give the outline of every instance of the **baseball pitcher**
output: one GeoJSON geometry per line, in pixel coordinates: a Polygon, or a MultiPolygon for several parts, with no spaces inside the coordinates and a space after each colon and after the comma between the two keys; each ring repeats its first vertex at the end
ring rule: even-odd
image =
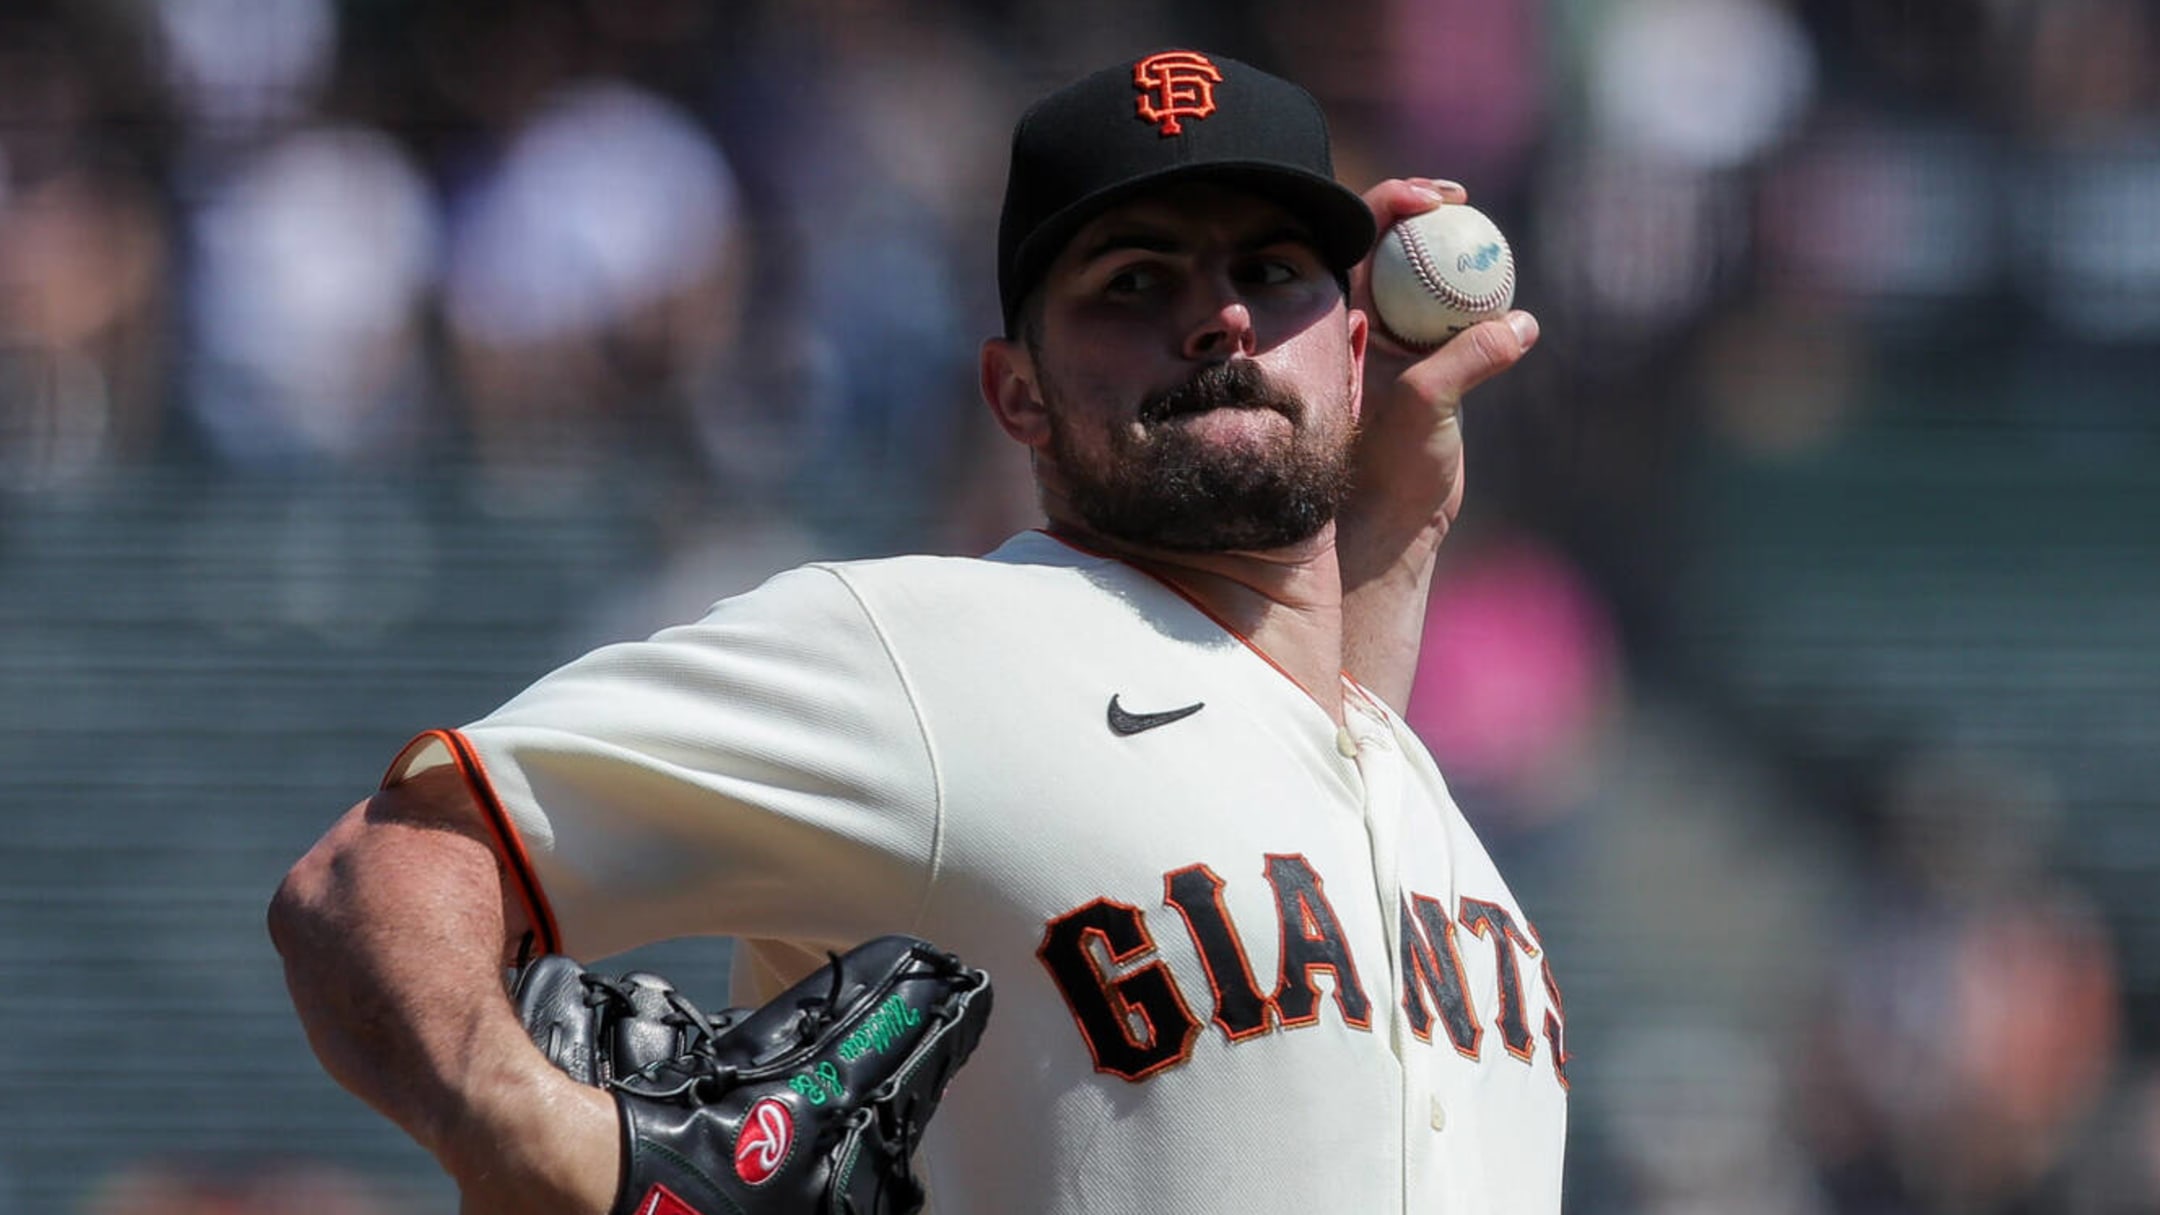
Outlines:
{"type": "Polygon", "coordinates": [[[1416,354],[1373,335],[1364,274],[1377,229],[1463,197],[1457,186],[1401,178],[1356,195],[1335,182],[1322,111],[1299,86],[1219,55],[1178,49],[1134,57],[1049,95],[1017,121],[997,245],[1006,328],[980,351],[981,395],[1034,467],[1046,523],[978,559],[911,557],[803,566],[645,641],[601,648],[545,676],[478,722],[421,734],[286,878],[271,913],[297,1009],[328,1072],[434,1151],[476,1213],[936,1210],[946,1215],[1169,1211],[1552,1214],[1559,1208],[1568,1054],[1561,990],[1543,942],[1401,718],[1434,555],[1461,503],[1461,395],[1525,354],[1536,323],[1515,311],[1416,354]],[[736,937],[735,1009],[718,1013],[657,976],[596,973],[594,959],[686,933],[736,937]]]}

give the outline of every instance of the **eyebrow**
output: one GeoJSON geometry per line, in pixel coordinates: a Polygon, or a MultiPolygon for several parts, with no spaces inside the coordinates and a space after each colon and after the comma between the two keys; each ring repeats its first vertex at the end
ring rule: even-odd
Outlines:
{"type": "Polygon", "coordinates": [[[1300,244],[1318,251],[1318,243],[1311,231],[1299,224],[1287,223],[1277,227],[1265,230],[1239,245],[1239,252],[1250,253],[1285,244],[1300,244]]]}
{"type": "Polygon", "coordinates": [[[1165,254],[1178,252],[1181,244],[1172,236],[1162,230],[1138,228],[1110,229],[1084,248],[1079,259],[1082,265],[1090,264],[1107,255],[1130,250],[1165,254]]]}
{"type": "MultiPolygon", "coordinates": [[[[1165,229],[1137,225],[1130,227],[1112,228],[1083,248],[1079,264],[1087,265],[1104,256],[1129,250],[1165,254],[1181,252],[1183,243],[1165,229]]],[[[1236,252],[1247,254],[1285,244],[1299,244],[1318,250],[1312,233],[1300,224],[1286,223],[1265,229],[1237,243],[1236,252]]]]}

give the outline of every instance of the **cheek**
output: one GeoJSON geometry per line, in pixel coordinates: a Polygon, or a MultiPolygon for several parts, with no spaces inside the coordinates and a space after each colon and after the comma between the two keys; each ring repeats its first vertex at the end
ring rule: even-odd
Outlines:
{"type": "Polygon", "coordinates": [[[1324,413],[1355,415],[1358,377],[1356,360],[1345,335],[1308,332],[1301,339],[1280,348],[1281,359],[1273,370],[1285,384],[1294,387],[1313,410],[1324,413]]]}
{"type": "Polygon", "coordinates": [[[1062,375],[1046,371],[1040,383],[1046,420],[1051,434],[1048,455],[1053,462],[1073,460],[1098,463],[1114,454],[1119,438],[1109,402],[1110,386],[1100,374],[1062,375]]]}
{"type": "Polygon", "coordinates": [[[1136,401],[1147,383],[1172,380],[1185,373],[1174,326],[1167,325],[1163,318],[1135,309],[1074,307],[1054,311],[1045,320],[1045,349],[1072,389],[1094,398],[1118,398],[1130,394],[1136,401]]]}
{"type": "Polygon", "coordinates": [[[1044,362],[1039,385],[1046,411],[1060,420],[1067,431],[1096,431],[1133,420],[1144,393],[1128,376],[1118,374],[1131,366],[1109,358],[1093,362],[1044,362]]]}

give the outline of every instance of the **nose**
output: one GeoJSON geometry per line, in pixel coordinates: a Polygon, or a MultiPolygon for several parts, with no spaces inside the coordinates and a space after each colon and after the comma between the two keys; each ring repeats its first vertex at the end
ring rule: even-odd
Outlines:
{"type": "Polygon", "coordinates": [[[1238,355],[1251,356],[1257,354],[1257,339],[1250,310],[1238,292],[1227,284],[1215,285],[1205,305],[1208,310],[1188,332],[1184,341],[1183,354],[1188,359],[1220,359],[1238,355]]]}

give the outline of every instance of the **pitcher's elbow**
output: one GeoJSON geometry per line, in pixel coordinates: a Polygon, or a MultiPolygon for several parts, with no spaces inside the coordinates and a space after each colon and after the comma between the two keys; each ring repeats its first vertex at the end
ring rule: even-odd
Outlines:
{"type": "Polygon", "coordinates": [[[344,845],[343,836],[349,833],[349,816],[330,831],[292,865],[272,895],[265,915],[269,936],[280,956],[290,961],[309,941],[318,941],[332,917],[339,852],[344,845]]]}
{"type": "Polygon", "coordinates": [[[290,958],[299,942],[306,934],[305,925],[314,918],[314,910],[321,885],[311,853],[293,865],[273,893],[266,912],[266,925],[271,942],[281,957],[290,958]]]}

